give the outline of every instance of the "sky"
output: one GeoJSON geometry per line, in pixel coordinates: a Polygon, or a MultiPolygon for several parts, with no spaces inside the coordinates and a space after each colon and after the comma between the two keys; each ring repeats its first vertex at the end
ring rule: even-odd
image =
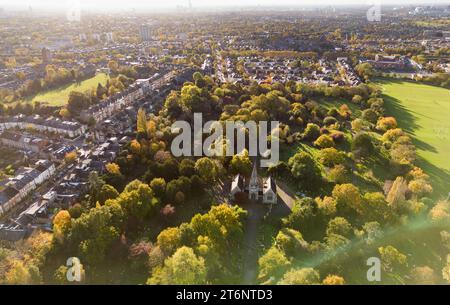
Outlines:
{"type": "MultiPolygon", "coordinates": [[[[7,9],[27,9],[31,6],[34,10],[44,10],[49,8],[58,9],[63,9],[71,6],[78,5],[83,9],[101,9],[106,7],[110,9],[123,9],[140,8],[144,7],[150,9],[175,8],[178,6],[188,7],[189,0],[0,0],[0,7],[7,9]]],[[[192,8],[213,7],[232,7],[255,6],[300,6],[323,5],[347,5],[351,4],[366,5],[381,4],[398,5],[419,4],[423,3],[434,4],[450,4],[450,0],[191,0],[192,8]]]]}

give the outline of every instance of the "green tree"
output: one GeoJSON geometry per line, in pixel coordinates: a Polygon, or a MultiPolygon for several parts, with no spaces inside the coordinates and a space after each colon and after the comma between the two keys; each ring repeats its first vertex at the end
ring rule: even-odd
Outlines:
{"type": "Polygon", "coordinates": [[[150,182],[150,186],[153,191],[157,197],[161,198],[164,196],[166,189],[166,182],[164,178],[155,178],[150,182]]]}
{"type": "Polygon", "coordinates": [[[345,237],[351,237],[352,233],[352,229],[353,230],[351,225],[345,218],[341,217],[336,217],[329,221],[326,231],[327,235],[336,234],[341,235],[345,237]]]}
{"type": "Polygon", "coordinates": [[[258,261],[259,267],[259,271],[258,280],[263,283],[273,284],[277,282],[290,266],[290,262],[282,251],[275,247],[271,247],[258,261]]]}
{"type": "Polygon", "coordinates": [[[103,204],[108,200],[117,198],[119,195],[118,191],[112,186],[108,184],[104,184],[101,188],[98,195],[98,201],[102,204],[103,204]]]}
{"type": "Polygon", "coordinates": [[[218,173],[217,170],[217,166],[213,160],[207,157],[203,157],[203,158],[198,159],[195,164],[195,168],[200,177],[205,181],[214,181],[216,178],[218,173]]]}
{"type": "Polygon", "coordinates": [[[317,165],[315,161],[311,156],[311,155],[307,153],[302,151],[297,153],[289,159],[288,164],[290,166],[293,177],[297,179],[306,185],[309,186],[315,185],[317,188],[317,183],[321,180],[321,170],[317,165]]]}
{"type": "Polygon", "coordinates": [[[175,252],[173,256],[165,260],[164,266],[155,269],[151,278],[146,282],[149,284],[161,284],[166,285],[170,284],[175,285],[191,285],[206,284],[206,275],[207,273],[204,258],[196,256],[192,248],[186,247],[181,247],[175,252]]]}
{"type": "Polygon", "coordinates": [[[385,270],[391,272],[397,270],[402,270],[407,264],[407,256],[402,253],[394,247],[389,245],[389,246],[384,247],[380,247],[379,246],[378,251],[381,256],[381,259],[383,263],[385,270]]]}
{"type": "Polygon", "coordinates": [[[365,133],[360,133],[356,135],[355,136],[351,144],[352,151],[356,154],[360,156],[370,156],[374,151],[374,146],[372,141],[372,137],[369,134],[365,133]]]}
{"type": "Polygon", "coordinates": [[[238,155],[234,155],[230,163],[230,169],[231,173],[236,174],[241,174],[245,176],[249,176],[252,170],[252,163],[249,157],[247,149],[246,151],[245,149],[243,153],[238,155]]]}

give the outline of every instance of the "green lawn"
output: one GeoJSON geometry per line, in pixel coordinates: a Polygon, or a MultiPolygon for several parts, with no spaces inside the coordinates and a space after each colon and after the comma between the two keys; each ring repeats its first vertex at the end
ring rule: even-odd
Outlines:
{"type": "Polygon", "coordinates": [[[97,87],[98,83],[105,85],[107,81],[108,77],[106,74],[97,74],[97,75],[89,79],[83,81],[79,84],[74,83],[69,85],[64,86],[38,94],[35,96],[25,100],[27,102],[36,102],[36,101],[54,106],[62,106],[66,104],[68,100],[69,95],[71,91],[76,91],[83,92],[97,87]]]}
{"type": "Polygon", "coordinates": [[[442,88],[406,81],[390,79],[381,79],[376,82],[382,87],[387,113],[396,117],[400,127],[411,135],[418,150],[419,160],[419,164],[432,178],[433,185],[435,189],[434,196],[439,197],[446,196],[450,189],[450,90],[442,88]]]}

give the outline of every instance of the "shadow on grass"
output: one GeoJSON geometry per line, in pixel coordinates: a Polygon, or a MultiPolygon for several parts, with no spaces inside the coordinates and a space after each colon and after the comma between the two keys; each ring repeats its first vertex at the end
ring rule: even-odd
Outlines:
{"type": "Polygon", "coordinates": [[[431,183],[433,187],[433,192],[432,197],[436,199],[441,199],[447,197],[450,191],[450,172],[444,169],[438,167],[423,158],[419,157],[418,160],[418,165],[429,175],[431,179],[431,183]]]}
{"type": "MultiPolygon", "coordinates": [[[[417,149],[424,151],[430,151],[428,152],[438,153],[435,147],[417,138],[415,135],[417,129],[421,128],[421,126],[417,124],[417,114],[404,106],[400,100],[387,95],[383,95],[383,99],[385,100],[385,105],[387,113],[396,117],[399,127],[410,134],[417,149]]],[[[430,175],[431,180],[434,190],[432,197],[436,199],[446,197],[450,189],[450,172],[444,169],[440,168],[419,156],[418,159],[418,164],[424,171],[430,175]]],[[[402,82],[398,81],[396,82],[400,83],[402,82]]]]}
{"type": "Polygon", "coordinates": [[[417,123],[417,117],[418,113],[404,106],[401,101],[397,99],[387,95],[381,95],[385,101],[385,107],[388,114],[393,115],[396,119],[399,127],[400,127],[410,135],[412,139],[414,144],[419,150],[432,152],[437,154],[437,151],[435,147],[417,138],[415,134],[416,130],[417,130],[423,127],[417,123]]]}

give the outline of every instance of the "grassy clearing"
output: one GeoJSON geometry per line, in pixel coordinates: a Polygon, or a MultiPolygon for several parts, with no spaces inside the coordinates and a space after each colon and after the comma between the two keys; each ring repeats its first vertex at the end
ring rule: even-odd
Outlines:
{"type": "Polygon", "coordinates": [[[431,176],[433,185],[435,189],[434,196],[439,197],[445,196],[450,190],[450,160],[449,156],[450,148],[450,90],[442,88],[406,81],[391,79],[381,79],[376,82],[382,87],[386,110],[388,115],[392,115],[396,117],[400,127],[411,135],[417,148],[419,159],[419,165],[431,176]]]}
{"type": "Polygon", "coordinates": [[[106,74],[99,74],[89,79],[85,80],[78,84],[76,83],[64,86],[38,94],[33,97],[26,99],[25,102],[39,102],[47,104],[53,106],[62,106],[67,103],[70,92],[75,91],[84,92],[97,87],[98,83],[105,85],[107,81],[108,77],[106,74]]]}

